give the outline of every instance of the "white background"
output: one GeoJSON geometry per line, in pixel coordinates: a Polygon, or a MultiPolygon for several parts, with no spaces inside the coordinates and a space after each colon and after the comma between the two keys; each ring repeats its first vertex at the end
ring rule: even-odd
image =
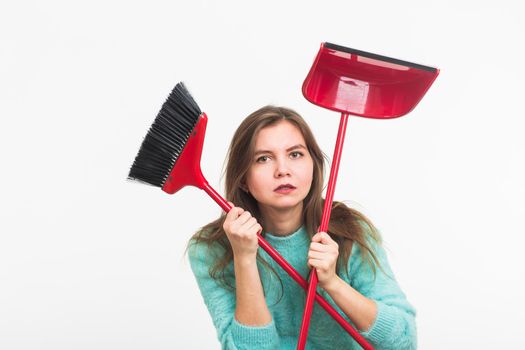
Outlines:
{"type": "Polygon", "coordinates": [[[234,130],[245,116],[267,103],[294,107],[310,123],[323,150],[331,157],[340,116],[306,102],[300,88],[321,43],[325,41],[441,68],[440,76],[414,111],[403,118],[384,121],[350,117],[335,199],[348,202],[368,215],[382,231],[392,267],[405,293],[416,308],[420,349],[524,349],[524,242],[525,187],[523,101],[524,88],[523,8],[519,1],[367,1],[262,1],[197,1],[131,2],[13,1],[0,4],[0,201],[0,349],[219,349],[215,332],[184,253],[186,242],[197,229],[218,216],[221,209],[202,191],[189,187],[170,197],[159,189],[125,180],[141,141],[168,93],[182,79],[209,118],[202,162],[203,171],[212,186],[222,193],[221,172],[226,151],[234,130]]]}

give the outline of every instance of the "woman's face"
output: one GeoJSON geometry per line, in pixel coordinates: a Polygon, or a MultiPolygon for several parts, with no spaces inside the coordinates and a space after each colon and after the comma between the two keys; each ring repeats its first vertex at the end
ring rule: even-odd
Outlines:
{"type": "Polygon", "coordinates": [[[261,210],[268,209],[302,209],[303,200],[310,191],[313,173],[313,161],[309,153],[303,136],[299,129],[291,123],[286,121],[281,121],[276,124],[264,128],[259,131],[255,141],[255,153],[246,178],[247,189],[258,202],[261,210]]]}

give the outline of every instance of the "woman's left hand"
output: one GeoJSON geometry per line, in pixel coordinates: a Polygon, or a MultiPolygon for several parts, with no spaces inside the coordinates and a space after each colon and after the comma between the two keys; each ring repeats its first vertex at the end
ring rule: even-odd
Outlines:
{"type": "Polygon", "coordinates": [[[311,268],[316,268],[318,279],[318,283],[321,288],[325,289],[326,286],[337,279],[336,269],[337,263],[337,259],[339,254],[338,245],[326,232],[317,232],[312,238],[308,254],[308,266],[311,268]]]}

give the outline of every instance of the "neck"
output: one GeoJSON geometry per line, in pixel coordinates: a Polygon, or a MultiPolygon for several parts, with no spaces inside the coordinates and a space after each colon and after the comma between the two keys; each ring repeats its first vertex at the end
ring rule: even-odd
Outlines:
{"type": "Polygon", "coordinates": [[[302,220],[302,205],[291,208],[284,209],[268,207],[261,207],[260,210],[263,218],[264,230],[278,236],[286,236],[298,230],[303,223],[302,220]]]}

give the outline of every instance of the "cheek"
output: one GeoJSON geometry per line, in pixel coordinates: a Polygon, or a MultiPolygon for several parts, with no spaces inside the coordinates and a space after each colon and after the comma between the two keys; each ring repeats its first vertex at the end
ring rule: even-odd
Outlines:
{"type": "Polygon", "coordinates": [[[250,168],[246,176],[246,182],[248,189],[249,187],[250,192],[255,192],[264,185],[264,180],[266,177],[261,173],[263,169],[257,168],[259,169],[250,168]]]}
{"type": "Polygon", "coordinates": [[[305,164],[303,171],[304,177],[304,181],[306,182],[310,182],[311,184],[313,177],[313,169],[314,171],[313,165],[313,161],[311,160],[305,164]]]}
{"type": "Polygon", "coordinates": [[[254,178],[251,170],[250,169],[246,175],[245,180],[245,182],[247,187],[251,190],[251,189],[253,186],[253,178],[254,178]]]}

